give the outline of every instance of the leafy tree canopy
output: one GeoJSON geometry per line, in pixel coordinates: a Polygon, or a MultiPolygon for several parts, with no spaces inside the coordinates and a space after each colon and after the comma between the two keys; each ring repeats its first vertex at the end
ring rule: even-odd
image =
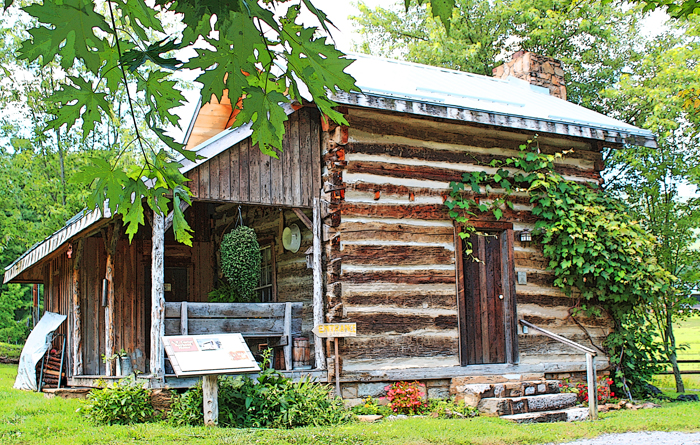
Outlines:
{"type": "MultiPolygon", "coordinates": [[[[353,78],[343,71],[351,62],[322,36],[317,35],[318,28],[300,25],[299,14],[304,7],[316,16],[321,27],[327,32],[329,20],[307,0],[297,2],[238,0],[231,2],[168,1],[158,0],[151,7],[143,0],[110,0],[103,2],[88,0],[47,0],[22,7],[34,20],[19,50],[20,58],[44,67],[56,62],[64,71],[79,66],[79,71],[64,78],[60,89],[49,97],[54,117],[46,127],[68,130],[79,126],[83,138],[89,138],[99,123],[118,117],[110,97],[121,95],[129,108],[135,132],[134,139],[125,149],[135,143],[141,153],[141,161],[135,165],[120,165],[95,158],[76,180],[94,184],[89,207],[101,208],[106,202],[113,214],[121,214],[131,237],[144,221],[144,209],[140,197],[144,197],[150,208],[159,213],[167,213],[172,195],[176,237],[187,244],[191,243],[191,230],[181,214],[180,201],[190,202],[186,179],[179,171],[180,166],[173,153],[193,161],[197,156],[165,134],[167,126],[178,125],[180,119],[171,110],[185,102],[172,73],[179,70],[198,70],[203,104],[227,94],[235,104],[241,97],[240,113],[233,127],[252,122],[253,141],[263,152],[276,157],[281,148],[286,114],[280,105],[291,100],[302,101],[302,90],[306,90],[323,114],[343,124],[344,117],[335,110],[327,92],[356,90],[353,78]],[[145,128],[161,140],[155,144],[144,133],[145,128]],[[187,61],[181,61],[174,56],[178,54],[193,53],[187,61]],[[139,111],[143,117],[143,128],[137,120],[139,111]]],[[[13,0],[5,0],[6,9],[13,0]]]]}

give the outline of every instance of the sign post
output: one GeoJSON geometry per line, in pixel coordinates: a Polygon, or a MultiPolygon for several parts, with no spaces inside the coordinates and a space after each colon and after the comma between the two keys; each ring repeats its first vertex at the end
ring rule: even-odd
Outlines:
{"type": "Polygon", "coordinates": [[[216,426],[218,422],[218,375],[253,372],[258,372],[260,369],[241,334],[216,334],[212,335],[193,335],[167,336],[163,337],[163,344],[176,376],[202,376],[204,422],[206,426],[216,426]]]}
{"type": "Polygon", "coordinates": [[[320,324],[314,327],[313,333],[320,338],[330,338],[334,339],[335,347],[335,375],[336,391],[338,396],[341,396],[340,381],[340,369],[339,350],[338,339],[342,337],[356,337],[356,323],[330,323],[328,324],[320,324]]]}

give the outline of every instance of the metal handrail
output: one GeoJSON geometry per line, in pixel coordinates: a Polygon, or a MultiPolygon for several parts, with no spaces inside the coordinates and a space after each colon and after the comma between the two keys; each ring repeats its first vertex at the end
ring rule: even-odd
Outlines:
{"type": "Polygon", "coordinates": [[[586,355],[587,375],[589,409],[591,420],[598,420],[598,415],[597,384],[597,379],[594,358],[597,354],[595,350],[586,347],[546,330],[526,321],[521,319],[519,323],[525,327],[533,329],[552,339],[582,352],[586,355]]]}
{"type": "Polygon", "coordinates": [[[526,321],[521,319],[520,322],[523,325],[536,330],[549,337],[569,346],[579,350],[586,354],[591,354],[595,356],[597,354],[595,350],[586,347],[578,344],[570,340],[565,338],[546,330],[526,321]]]}

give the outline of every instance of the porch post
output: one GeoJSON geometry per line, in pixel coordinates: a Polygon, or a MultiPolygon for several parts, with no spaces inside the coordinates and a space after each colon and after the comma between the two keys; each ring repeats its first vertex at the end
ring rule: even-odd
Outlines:
{"type": "MultiPolygon", "coordinates": [[[[114,355],[115,345],[115,300],[114,277],[114,261],[116,254],[117,244],[120,236],[121,226],[121,220],[117,220],[108,227],[107,235],[104,237],[107,257],[106,262],[107,300],[104,310],[105,320],[105,356],[109,358],[114,355]]],[[[108,360],[105,364],[107,376],[112,376],[116,374],[116,360],[108,360]]]]}
{"type": "Polygon", "coordinates": [[[72,290],[72,314],[73,320],[72,343],[73,366],[72,375],[77,376],[83,375],[82,348],[82,334],[81,296],[80,287],[81,275],[80,266],[84,241],[82,237],[77,243],[77,247],[73,263],[73,274],[72,279],[73,283],[72,290]]]}
{"type": "MultiPolygon", "coordinates": [[[[313,298],[313,316],[314,328],[324,322],[323,287],[321,240],[320,197],[313,197],[313,212],[312,216],[313,220],[313,298]]],[[[319,337],[315,335],[314,348],[316,369],[326,369],[326,361],[323,346],[323,340],[319,337]]]]}
{"type": "Polygon", "coordinates": [[[152,376],[160,381],[164,380],[164,346],[162,340],[164,333],[164,310],[165,306],[164,297],[164,234],[165,218],[163,214],[154,211],[152,225],[152,262],[151,271],[152,275],[151,280],[152,284],[151,295],[152,302],[151,321],[151,334],[150,371],[152,376]]]}

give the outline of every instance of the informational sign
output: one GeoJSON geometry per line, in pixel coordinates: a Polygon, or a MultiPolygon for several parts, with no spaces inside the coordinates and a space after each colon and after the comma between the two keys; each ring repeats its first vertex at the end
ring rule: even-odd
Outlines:
{"type": "Polygon", "coordinates": [[[356,323],[330,323],[326,324],[320,324],[313,328],[314,334],[322,338],[354,337],[356,336],[356,323]]]}
{"type": "Polygon", "coordinates": [[[182,336],[163,336],[165,350],[170,360],[172,366],[177,376],[185,376],[211,374],[221,374],[251,372],[256,372],[260,369],[241,334],[188,335],[182,336]]]}

